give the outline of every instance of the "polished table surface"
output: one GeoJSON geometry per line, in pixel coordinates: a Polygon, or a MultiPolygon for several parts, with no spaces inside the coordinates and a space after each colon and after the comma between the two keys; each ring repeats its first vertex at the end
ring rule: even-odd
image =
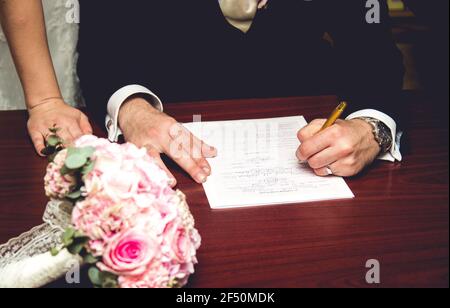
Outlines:
{"type": "MultiPolygon", "coordinates": [[[[381,287],[449,287],[449,189],[448,117],[439,112],[431,112],[427,101],[411,99],[405,110],[409,115],[408,135],[406,141],[404,162],[395,164],[378,162],[362,175],[346,180],[356,196],[355,200],[336,201],[232,210],[210,210],[203,188],[197,185],[175,166],[170,164],[179,181],[178,188],[186,193],[199,230],[203,238],[196,274],[190,280],[189,287],[366,287],[366,260],[377,259],[381,265],[381,287]]],[[[43,177],[47,161],[35,155],[26,132],[26,112],[0,112],[0,242],[4,242],[41,223],[41,216],[47,201],[43,189],[43,177]]],[[[317,97],[196,103],[166,104],[166,111],[180,121],[192,121],[192,115],[202,115],[204,121],[303,115],[309,120],[327,115],[337,105],[333,97],[317,97]]],[[[104,132],[97,128],[97,134],[104,136],[104,132]]]]}

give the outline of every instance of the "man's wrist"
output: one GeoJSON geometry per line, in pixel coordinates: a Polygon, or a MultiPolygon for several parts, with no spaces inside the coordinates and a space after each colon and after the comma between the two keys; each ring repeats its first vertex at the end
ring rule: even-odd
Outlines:
{"type": "Polygon", "coordinates": [[[127,126],[127,124],[132,118],[132,121],[136,121],[136,116],[144,111],[157,113],[161,112],[155,108],[145,99],[138,95],[134,95],[127,99],[122,105],[119,110],[119,115],[118,119],[119,127],[123,129],[127,126]]]}
{"type": "Polygon", "coordinates": [[[393,142],[392,137],[392,133],[390,129],[382,121],[369,117],[360,117],[359,119],[364,121],[370,125],[372,129],[372,133],[381,150],[380,153],[384,154],[389,152],[391,150],[393,142]]]}
{"type": "MultiPolygon", "coordinates": [[[[128,118],[133,121],[132,116],[139,116],[139,113],[130,116],[131,111],[135,109],[130,107],[139,105],[142,106],[144,101],[149,105],[153,106],[156,110],[163,111],[163,106],[161,101],[155,94],[145,87],[138,85],[128,85],[116,91],[111,97],[108,102],[107,109],[107,114],[105,123],[108,131],[108,139],[112,142],[117,142],[119,136],[123,134],[119,120],[119,113],[125,102],[132,102],[128,107],[123,110],[121,119],[123,127],[128,122],[128,118]],[[139,100],[135,99],[140,97],[143,101],[139,100]]],[[[147,106],[143,108],[149,107],[147,106]]]]}
{"type": "Polygon", "coordinates": [[[373,146],[378,148],[379,153],[381,153],[381,149],[379,145],[379,144],[375,138],[375,135],[373,134],[373,130],[372,126],[368,122],[363,119],[359,118],[354,118],[356,119],[349,120],[356,123],[360,123],[358,125],[359,132],[364,132],[365,139],[370,141],[373,145],[373,146]]]}

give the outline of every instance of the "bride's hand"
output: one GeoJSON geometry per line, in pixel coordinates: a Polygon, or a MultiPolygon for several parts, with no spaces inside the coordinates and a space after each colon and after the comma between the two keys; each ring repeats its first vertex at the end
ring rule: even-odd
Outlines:
{"type": "Polygon", "coordinates": [[[29,110],[29,118],[27,126],[29,134],[31,138],[37,153],[42,156],[43,156],[42,152],[45,147],[45,138],[49,133],[49,128],[56,127],[61,130],[57,133],[66,144],[69,144],[80,136],[88,134],[92,134],[92,128],[86,115],[77,109],[68,105],[61,99],[55,99],[53,100],[49,100],[29,110]]]}

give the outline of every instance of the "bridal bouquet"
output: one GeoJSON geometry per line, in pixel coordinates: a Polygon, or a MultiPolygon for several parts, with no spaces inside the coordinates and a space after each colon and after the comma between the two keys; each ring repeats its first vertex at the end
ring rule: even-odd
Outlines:
{"type": "Polygon", "coordinates": [[[60,152],[52,153],[45,177],[45,189],[47,196],[55,202],[70,202],[69,224],[62,232],[62,239],[59,245],[51,250],[51,254],[55,260],[62,255],[74,255],[90,267],[88,271],[89,278],[96,287],[151,288],[181,287],[185,285],[190,274],[194,273],[194,266],[197,262],[196,252],[200,245],[201,239],[194,225],[194,220],[182,193],[171,189],[169,179],[164,171],[160,169],[144,149],[140,149],[131,144],[120,145],[92,136],[84,136],[77,140],[73,147],[65,149],[61,147],[59,138],[54,134],[48,138],[48,143],[60,152]]]}

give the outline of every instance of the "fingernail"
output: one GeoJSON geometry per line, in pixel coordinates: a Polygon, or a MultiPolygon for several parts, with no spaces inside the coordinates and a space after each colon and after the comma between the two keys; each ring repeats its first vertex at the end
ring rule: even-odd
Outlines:
{"type": "Polygon", "coordinates": [[[201,184],[202,184],[206,183],[207,180],[207,176],[205,174],[199,173],[201,174],[197,175],[197,181],[201,184]]]}
{"type": "Polygon", "coordinates": [[[208,167],[203,167],[202,170],[205,171],[206,174],[210,174],[211,173],[211,169],[208,167]]]}

